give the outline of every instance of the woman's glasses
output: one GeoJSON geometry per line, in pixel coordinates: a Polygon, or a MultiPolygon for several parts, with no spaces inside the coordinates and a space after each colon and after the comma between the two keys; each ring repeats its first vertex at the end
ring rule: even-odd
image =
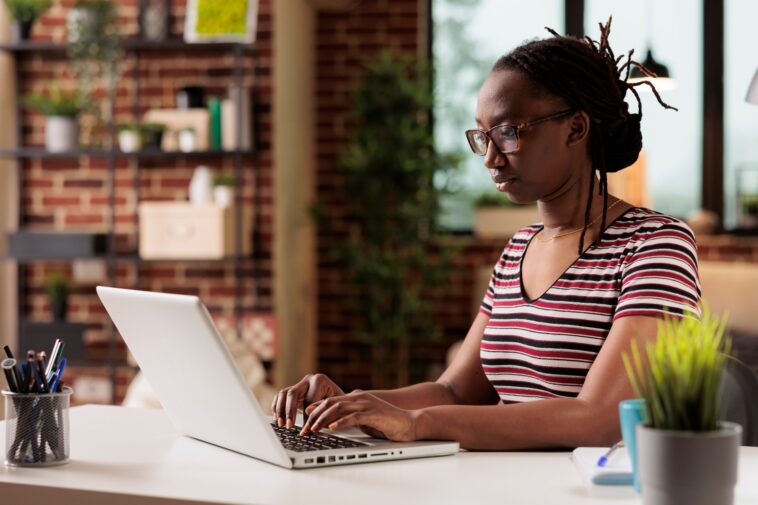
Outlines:
{"type": "Polygon", "coordinates": [[[501,153],[506,154],[512,153],[518,151],[519,147],[519,132],[524,129],[542,123],[572,114],[575,110],[571,109],[555,113],[551,115],[518,125],[506,124],[497,125],[485,131],[474,129],[465,131],[466,138],[472,150],[476,155],[483,156],[486,154],[488,146],[490,140],[501,153]]]}

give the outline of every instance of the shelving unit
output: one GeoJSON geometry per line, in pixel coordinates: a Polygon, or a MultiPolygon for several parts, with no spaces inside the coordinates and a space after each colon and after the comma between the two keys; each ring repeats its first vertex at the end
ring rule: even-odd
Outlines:
{"type": "MultiPolygon", "coordinates": [[[[147,160],[193,159],[198,158],[233,158],[234,176],[240,185],[243,180],[243,160],[252,158],[254,168],[258,166],[255,138],[250,139],[254,149],[229,151],[217,150],[190,152],[168,152],[157,150],[144,150],[133,153],[124,153],[116,149],[99,149],[85,148],[63,153],[50,153],[43,148],[23,146],[22,107],[18,100],[16,110],[16,121],[18,145],[15,149],[0,149],[0,157],[18,160],[19,230],[25,227],[24,189],[25,185],[23,165],[26,160],[46,159],[75,160],[84,157],[106,159],[108,206],[110,210],[107,226],[108,245],[107,253],[79,258],[56,257],[53,253],[49,258],[24,259],[5,257],[0,259],[18,261],[18,338],[25,324],[41,324],[35,321],[27,321],[24,308],[27,290],[24,268],[26,264],[43,261],[69,262],[75,259],[100,259],[106,262],[109,285],[117,285],[116,265],[123,261],[132,264],[135,274],[135,285],[126,287],[141,287],[141,265],[165,262],[192,262],[232,264],[235,278],[234,313],[239,329],[242,314],[257,308],[243,305],[243,262],[251,262],[254,275],[257,279],[259,270],[256,264],[256,253],[259,241],[259,233],[257,205],[259,184],[258,169],[251,174],[253,189],[251,255],[242,255],[243,202],[241,189],[235,192],[236,204],[234,208],[236,224],[235,250],[237,254],[219,259],[189,260],[144,260],[136,252],[124,254],[116,252],[115,229],[115,206],[116,200],[115,173],[117,160],[126,158],[134,163],[135,175],[132,190],[136,196],[135,215],[140,201],[141,170],[152,170],[142,167],[141,162],[147,160]]],[[[189,44],[180,39],[170,39],[163,41],[146,41],[133,38],[122,39],[122,47],[127,58],[133,58],[133,71],[131,77],[136,84],[133,105],[133,117],[141,117],[140,98],[140,61],[146,54],[173,51],[233,53],[232,87],[243,90],[243,57],[251,57],[254,81],[257,76],[256,54],[253,46],[233,43],[211,43],[189,44]]],[[[15,89],[21,90],[21,61],[28,56],[48,54],[56,58],[65,55],[66,45],[61,43],[25,41],[15,44],[0,44],[0,50],[11,54],[15,59],[15,89]]],[[[112,323],[108,331],[108,357],[106,363],[82,363],[86,367],[108,367],[113,401],[116,394],[116,374],[118,369],[128,364],[116,358],[117,335],[112,323]]],[[[113,109],[107,127],[111,145],[117,145],[113,109]]],[[[242,114],[237,114],[237,145],[242,145],[242,114]]],[[[250,94],[253,110],[257,103],[254,84],[250,94]]],[[[139,226],[135,231],[136,244],[139,242],[139,226]]],[[[253,134],[259,130],[252,125],[253,134]]],[[[258,116],[253,112],[253,120],[258,116]]]]}

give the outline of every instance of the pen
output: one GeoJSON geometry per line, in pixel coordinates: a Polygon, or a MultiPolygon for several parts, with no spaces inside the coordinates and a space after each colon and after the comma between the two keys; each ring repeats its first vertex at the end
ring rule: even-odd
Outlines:
{"type": "Polygon", "coordinates": [[[16,383],[13,370],[15,369],[15,365],[16,363],[15,359],[7,358],[3,360],[1,365],[5,374],[8,385],[10,391],[15,393],[19,392],[16,383]]]}
{"type": "Polygon", "coordinates": [[[598,467],[603,467],[607,464],[609,460],[611,455],[618,449],[624,446],[623,440],[616,443],[604,454],[598,459],[597,464],[598,467]]]}
{"type": "Polygon", "coordinates": [[[37,353],[37,361],[36,359],[37,367],[38,379],[40,383],[38,386],[41,393],[49,393],[49,384],[45,375],[45,367],[44,363],[45,359],[44,352],[37,353]]]}
{"type": "Polygon", "coordinates": [[[66,366],[67,362],[67,358],[62,358],[56,371],[54,379],[51,385],[51,392],[58,392],[59,386],[62,382],[62,376],[66,366]]]}
{"type": "Polygon", "coordinates": [[[50,359],[47,365],[45,373],[49,381],[55,368],[55,365],[60,346],[61,346],[61,339],[56,339],[52,350],[50,355],[50,359]]]}

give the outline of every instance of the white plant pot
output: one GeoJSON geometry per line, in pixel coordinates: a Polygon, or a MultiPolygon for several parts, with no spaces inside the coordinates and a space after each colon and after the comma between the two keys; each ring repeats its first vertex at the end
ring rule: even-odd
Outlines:
{"type": "Polygon", "coordinates": [[[737,480],[738,454],[742,430],[739,424],[723,422],[720,429],[708,432],[697,432],[654,429],[643,425],[637,425],[637,443],[640,478],[644,505],[730,505],[734,503],[734,490],[737,480]]]}
{"type": "Polygon", "coordinates": [[[45,142],[46,150],[50,152],[63,152],[78,149],[79,127],[78,121],[74,118],[58,116],[47,116],[45,124],[45,142]]]}
{"type": "Polygon", "coordinates": [[[510,238],[519,230],[524,227],[540,222],[541,218],[538,209],[536,205],[524,205],[526,206],[490,207],[483,207],[475,209],[474,218],[474,235],[485,238],[510,238]]]}
{"type": "Polygon", "coordinates": [[[191,179],[189,189],[189,199],[192,204],[199,205],[212,203],[212,171],[206,166],[201,165],[196,168],[191,179]]]}
{"type": "Polygon", "coordinates": [[[123,153],[133,153],[141,149],[141,136],[139,132],[132,130],[124,130],[118,133],[119,148],[123,153]]]}
{"type": "Polygon", "coordinates": [[[213,195],[215,204],[222,207],[231,207],[234,203],[234,188],[230,186],[215,186],[213,190],[213,195]]]}

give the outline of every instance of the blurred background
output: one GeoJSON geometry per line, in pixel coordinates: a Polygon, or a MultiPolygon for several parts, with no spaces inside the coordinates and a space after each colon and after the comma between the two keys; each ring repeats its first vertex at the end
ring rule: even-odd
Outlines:
{"type": "Polygon", "coordinates": [[[642,86],[644,151],[635,165],[610,179],[611,191],[631,202],[687,219],[697,234],[704,294],[716,310],[727,310],[738,353],[747,363],[758,367],[758,327],[753,316],[758,259],[758,55],[751,46],[751,20],[758,16],[758,4],[750,0],[540,0],[532,3],[507,0],[3,0],[0,4],[0,264],[0,341],[22,355],[27,349],[50,350],[56,337],[66,341],[70,366],[65,376],[77,403],[158,404],[93,291],[97,284],[197,295],[205,302],[256,396],[265,404],[273,392],[312,371],[325,372],[346,389],[396,386],[438,377],[473,319],[495,262],[513,231],[538,220],[535,206],[515,207],[497,195],[479,158],[469,154],[462,131],[472,127],[477,90],[496,58],[528,39],[550,36],[545,27],[576,36],[599,37],[598,23],[613,17],[610,42],[618,57],[634,48],[634,59],[656,69],[661,98],[680,111],[664,110],[642,86]]]}

